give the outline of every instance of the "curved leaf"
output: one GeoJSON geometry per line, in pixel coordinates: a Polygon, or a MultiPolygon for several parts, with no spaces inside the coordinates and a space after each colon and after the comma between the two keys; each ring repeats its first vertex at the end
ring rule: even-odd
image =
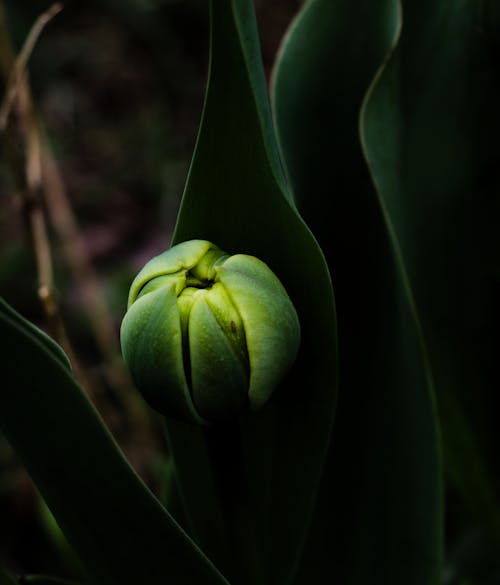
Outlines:
{"type": "Polygon", "coordinates": [[[367,97],[361,122],[365,152],[395,246],[406,265],[420,315],[435,378],[443,433],[446,467],[451,481],[477,520],[500,545],[500,488],[497,449],[499,375],[497,365],[500,344],[498,301],[500,277],[499,190],[500,182],[498,149],[500,78],[498,63],[500,52],[500,25],[497,2],[463,3],[458,0],[442,3],[427,0],[417,4],[404,2],[405,25],[400,43],[367,97]]]}
{"type": "Polygon", "coordinates": [[[339,330],[339,404],[327,469],[312,530],[299,576],[298,583],[320,582],[323,574],[330,574],[330,581],[345,584],[437,584],[441,577],[442,506],[440,448],[432,386],[418,324],[403,271],[394,251],[363,157],[358,131],[359,110],[372,78],[398,38],[401,28],[399,4],[395,1],[310,0],[299,14],[284,42],[274,75],[273,100],[280,145],[299,209],[313,229],[327,257],[335,285],[339,330]]]}
{"type": "Polygon", "coordinates": [[[283,283],[298,312],[302,331],[302,341],[297,360],[290,373],[261,412],[244,418],[237,424],[201,430],[168,421],[168,427],[183,491],[191,516],[193,532],[199,542],[238,583],[285,583],[291,578],[304,539],[320,478],[334,411],[336,375],[334,304],[330,280],[322,254],[310,232],[296,212],[287,193],[274,139],[251,0],[218,0],[212,3],[211,23],[212,29],[209,80],[201,127],[174,237],[174,243],[194,238],[208,239],[229,253],[252,254],[266,262],[283,283]],[[204,485],[203,500],[199,499],[198,485],[204,485]]]}
{"type": "Polygon", "coordinates": [[[203,582],[221,585],[226,582],[143,484],[126,461],[97,414],[67,369],[48,347],[37,332],[18,315],[12,318],[12,310],[2,302],[0,314],[0,338],[2,342],[2,387],[0,393],[0,426],[26,467],[69,541],[97,582],[103,585],[117,585],[161,582],[171,578],[175,583],[203,582]]]}
{"type": "Polygon", "coordinates": [[[71,371],[71,364],[68,357],[63,350],[51,337],[28,321],[23,318],[0,296],[0,312],[6,316],[11,321],[41,344],[45,350],[55,359],[59,361],[64,367],[71,371]]]}

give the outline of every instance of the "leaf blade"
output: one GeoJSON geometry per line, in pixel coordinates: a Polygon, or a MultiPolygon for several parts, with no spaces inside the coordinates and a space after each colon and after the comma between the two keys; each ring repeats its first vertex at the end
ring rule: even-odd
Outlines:
{"type": "Polygon", "coordinates": [[[30,333],[30,327],[22,328],[20,315],[13,321],[2,312],[0,316],[0,338],[9,342],[3,344],[3,386],[0,395],[0,424],[4,433],[26,466],[68,539],[97,581],[104,584],[136,583],[145,578],[160,580],[170,575],[181,583],[201,579],[220,584],[225,583],[224,579],[189,539],[139,479],[124,458],[97,414],[62,363],[30,333]],[[30,368],[17,366],[19,355],[29,364],[30,368]],[[44,377],[50,380],[50,385],[44,384],[44,377]]]}
{"type": "Polygon", "coordinates": [[[425,2],[417,9],[405,3],[407,27],[400,44],[366,99],[361,124],[366,156],[395,246],[405,263],[420,315],[436,383],[438,404],[442,423],[445,461],[448,478],[476,519],[489,533],[498,546],[500,542],[500,511],[496,459],[490,448],[496,437],[496,425],[487,412],[496,406],[496,389],[498,382],[495,367],[498,342],[494,333],[498,318],[492,299],[497,292],[491,268],[495,263],[497,209],[490,193],[498,186],[498,176],[491,170],[496,164],[494,145],[499,127],[496,102],[499,92],[499,81],[494,53],[499,31],[497,22],[489,16],[489,8],[452,2],[444,7],[425,2]],[[482,307],[479,313],[474,307],[475,303],[482,307]]]}
{"type": "MultiPolygon", "coordinates": [[[[323,256],[310,232],[296,212],[285,183],[274,140],[251,1],[212,2],[212,39],[209,81],[201,128],[174,236],[174,243],[193,238],[208,239],[229,253],[253,254],[267,263],[283,283],[299,313],[303,339],[297,362],[268,405],[259,415],[241,419],[239,429],[228,430],[227,442],[235,441],[245,461],[244,469],[235,467],[233,478],[225,478],[222,463],[213,459],[231,457],[231,449],[225,455],[220,438],[211,437],[208,429],[196,438],[193,430],[189,448],[184,431],[180,440],[174,426],[169,425],[177,466],[187,488],[201,479],[193,479],[193,470],[183,463],[195,452],[208,470],[211,457],[215,470],[211,479],[204,477],[204,485],[212,484],[215,494],[231,481],[241,486],[243,500],[247,501],[246,521],[258,542],[253,561],[243,560],[253,570],[258,563],[262,567],[252,578],[257,582],[281,583],[290,580],[305,536],[329,438],[335,403],[335,318],[332,286],[323,256]],[[289,458],[291,450],[296,452],[300,465],[289,458]],[[302,436],[310,437],[307,446],[298,438],[302,436]],[[306,399],[301,388],[311,389],[306,399]]],[[[193,494],[188,500],[201,524],[214,527],[218,521],[198,507],[193,494]]],[[[198,532],[205,541],[210,541],[210,529],[198,526],[198,532]]],[[[223,504],[214,503],[212,510],[220,509],[222,518],[229,516],[223,504]]],[[[227,530],[227,521],[221,520],[220,531],[227,530]]]]}
{"type": "Polygon", "coordinates": [[[441,575],[442,499],[440,447],[432,385],[417,320],[364,161],[358,134],[359,109],[375,72],[398,39],[401,26],[398,2],[391,1],[380,3],[313,0],[305,5],[284,41],[273,79],[273,103],[281,150],[299,209],[315,232],[333,273],[337,303],[340,359],[339,406],[330,453],[314,523],[297,583],[307,583],[327,572],[339,583],[438,583],[441,575]]]}

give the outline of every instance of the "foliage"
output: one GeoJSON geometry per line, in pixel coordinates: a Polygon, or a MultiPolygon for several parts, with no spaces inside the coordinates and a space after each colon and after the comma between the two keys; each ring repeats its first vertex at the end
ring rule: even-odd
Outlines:
{"type": "Polygon", "coordinates": [[[298,584],[327,580],[341,584],[486,584],[498,582],[500,534],[498,465],[495,458],[498,333],[498,188],[497,168],[499,13],[494,2],[443,2],[308,0],[285,35],[273,72],[270,107],[251,0],[211,0],[209,74],[201,123],[172,242],[206,239],[232,254],[241,252],[262,258],[282,281],[297,310],[303,335],[297,360],[262,411],[204,427],[165,419],[171,460],[163,469],[168,492],[163,506],[134,473],[72,374],[68,360],[57,344],[1,301],[0,334],[4,367],[0,403],[0,426],[30,473],[64,533],[85,566],[84,582],[105,584],[171,581],[175,583],[298,584]]]}

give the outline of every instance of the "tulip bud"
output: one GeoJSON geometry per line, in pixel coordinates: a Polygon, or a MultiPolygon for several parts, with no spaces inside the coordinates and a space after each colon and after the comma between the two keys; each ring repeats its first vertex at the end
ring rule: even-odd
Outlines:
{"type": "Polygon", "coordinates": [[[242,413],[249,408],[256,411],[266,402],[295,359],[300,341],[300,327],[296,311],[283,286],[266,264],[252,256],[241,254],[229,256],[208,241],[192,240],[177,245],[148,262],[132,283],[128,303],[128,309],[121,326],[121,339],[123,355],[138,388],[148,403],[159,412],[172,417],[203,423],[222,419],[242,413]]]}

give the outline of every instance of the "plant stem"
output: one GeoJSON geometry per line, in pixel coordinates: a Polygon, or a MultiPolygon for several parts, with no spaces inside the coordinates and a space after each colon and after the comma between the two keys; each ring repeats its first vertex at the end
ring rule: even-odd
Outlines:
{"type": "Polygon", "coordinates": [[[79,378],[85,386],[89,387],[86,377],[79,365],[65,329],[61,315],[54,285],[52,255],[46,220],[42,202],[43,184],[42,157],[42,143],[32,101],[25,66],[37,39],[46,23],[61,9],[60,5],[54,5],[37,19],[17,59],[15,57],[6,27],[3,4],[0,4],[0,42],[1,54],[0,65],[8,82],[5,98],[0,109],[0,131],[5,131],[13,108],[17,108],[20,130],[25,146],[24,178],[26,187],[23,191],[23,203],[32,238],[37,270],[38,287],[37,292],[50,334],[57,340],[67,353],[79,378]]]}
{"type": "Polygon", "coordinates": [[[222,424],[217,424],[205,431],[208,448],[213,467],[217,490],[218,490],[233,556],[236,562],[238,574],[236,583],[251,585],[264,585],[268,582],[257,535],[256,528],[252,511],[252,502],[246,470],[240,423],[238,421],[222,424]]]}

